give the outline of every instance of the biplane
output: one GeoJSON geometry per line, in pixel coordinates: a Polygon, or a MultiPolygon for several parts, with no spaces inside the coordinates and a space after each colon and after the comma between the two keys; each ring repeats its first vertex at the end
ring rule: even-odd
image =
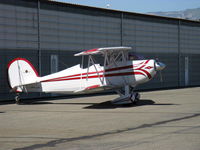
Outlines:
{"type": "Polygon", "coordinates": [[[162,71],[166,65],[153,59],[142,60],[138,60],[133,57],[130,53],[131,47],[107,47],[105,48],[99,48],[88,50],[76,54],[73,56],[82,56],[82,64],[78,64],[66,69],[46,76],[40,77],[37,72],[33,65],[26,59],[22,58],[17,58],[11,61],[8,65],[8,77],[10,86],[12,90],[17,93],[15,99],[18,104],[20,100],[19,93],[24,92],[28,93],[33,92],[57,93],[66,94],[75,94],[90,93],[94,93],[107,90],[112,90],[116,91],[120,96],[112,101],[112,103],[117,104],[125,104],[136,103],[140,98],[140,94],[134,91],[134,88],[138,85],[150,81],[155,75],[157,71],[162,71]],[[103,56],[104,60],[103,59],[102,65],[96,63],[95,57],[103,56]],[[87,65],[84,69],[84,57],[87,57],[87,65]]]}

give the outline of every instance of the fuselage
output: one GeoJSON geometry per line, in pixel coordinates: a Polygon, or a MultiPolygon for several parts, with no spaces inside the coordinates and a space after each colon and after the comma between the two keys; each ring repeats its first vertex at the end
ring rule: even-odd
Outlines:
{"type": "Polygon", "coordinates": [[[110,64],[104,67],[97,64],[93,65],[88,68],[81,68],[79,64],[59,72],[49,75],[41,77],[38,77],[38,86],[32,86],[27,85],[26,88],[27,91],[35,92],[58,93],[73,93],[80,90],[97,85],[102,86],[107,86],[115,88],[120,88],[126,86],[124,85],[129,85],[133,87],[146,82],[152,79],[156,73],[155,64],[155,60],[138,60],[122,62],[117,62],[113,64],[110,64]]]}

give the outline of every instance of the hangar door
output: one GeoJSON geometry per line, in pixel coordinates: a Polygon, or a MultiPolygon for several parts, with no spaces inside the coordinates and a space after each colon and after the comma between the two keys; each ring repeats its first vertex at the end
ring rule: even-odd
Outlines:
{"type": "Polygon", "coordinates": [[[51,67],[51,73],[59,72],[58,71],[58,55],[51,55],[51,63],[50,61],[51,67]]]}

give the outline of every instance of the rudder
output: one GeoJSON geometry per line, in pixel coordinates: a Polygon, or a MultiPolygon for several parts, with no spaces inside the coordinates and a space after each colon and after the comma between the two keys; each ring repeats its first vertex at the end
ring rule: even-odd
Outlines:
{"type": "Polygon", "coordinates": [[[9,83],[12,89],[16,88],[16,91],[17,89],[20,93],[22,90],[22,88],[19,88],[24,86],[25,85],[35,83],[37,82],[38,74],[36,70],[32,64],[26,59],[22,58],[17,58],[13,60],[8,64],[8,77],[9,83]]]}

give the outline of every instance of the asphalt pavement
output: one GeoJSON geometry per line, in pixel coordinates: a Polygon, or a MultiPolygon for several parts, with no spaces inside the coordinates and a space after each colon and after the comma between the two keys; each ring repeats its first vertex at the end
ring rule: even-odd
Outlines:
{"type": "Polygon", "coordinates": [[[117,97],[117,95],[104,95],[85,97],[78,97],[54,100],[36,101],[26,101],[21,105],[12,104],[0,105],[0,150],[69,150],[143,150],[200,150],[200,87],[192,88],[169,90],[146,92],[141,92],[141,101],[136,105],[131,106],[129,105],[123,106],[113,105],[109,101],[117,97]]]}

